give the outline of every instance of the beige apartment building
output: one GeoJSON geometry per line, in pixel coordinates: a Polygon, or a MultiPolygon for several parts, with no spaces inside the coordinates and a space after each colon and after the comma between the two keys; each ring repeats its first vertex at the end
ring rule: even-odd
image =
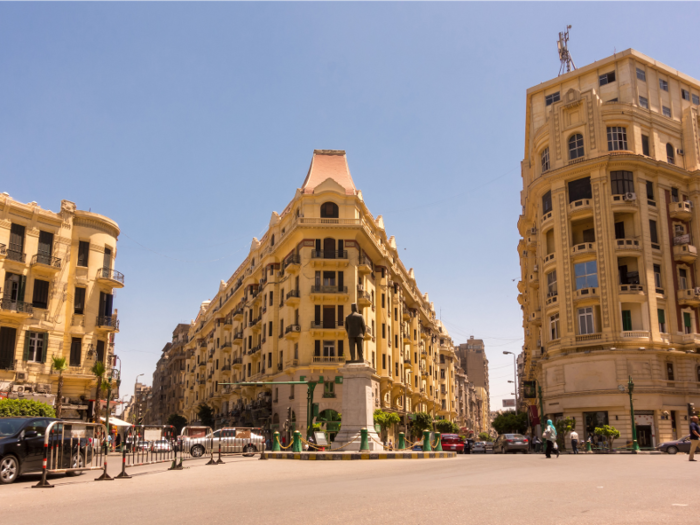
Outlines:
{"type": "Polygon", "coordinates": [[[0,306],[0,395],[11,397],[39,397],[53,405],[58,378],[51,370],[52,356],[64,356],[70,366],[63,374],[63,417],[85,419],[91,415],[96,381],[90,370],[96,361],[104,361],[109,367],[114,353],[114,335],[120,327],[114,303],[114,290],[124,287],[124,276],[113,268],[119,229],[115,222],[99,214],[78,210],[74,203],[63,199],[59,213],[43,209],[35,202],[23,204],[4,193],[0,195],[0,280],[3,284],[0,306]]]}
{"type": "Polygon", "coordinates": [[[474,406],[471,419],[474,425],[469,429],[474,429],[477,434],[481,432],[489,432],[490,428],[490,396],[488,362],[486,354],[484,341],[470,336],[467,342],[455,347],[455,353],[458,357],[460,365],[466,374],[469,382],[474,391],[473,398],[469,404],[474,406]]]}
{"type": "Polygon", "coordinates": [[[187,354],[184,347],[189,340],[189,334],[190,324],[179,323],[173,332],[171,341],[166,344],[153,374],[152,389],[145,424],[164,425],[171,414],[182,415],[184,411],[185,377],[187,354]]]}
{"type": "Polygon", "coordinates": [[[268,229],[261,239],[253,238],[248,256],[228,280],[221,282],[216,296],[202,304],[189,332],[185,378],[184,415],[191,421],[198,420],[197,407],[205,402],[215,409],[216,425],[254,425],[282,431],[289,412],[291,416],[290,428],[304,429],[306,425],[307,388],[300,385],[241,386],[227,384],[248,381],[324,380],[315,390],[315,401],[321,404],[317,421],[327,429],[336,429],[342,402],[342,385],[335,380],[348,356],[348,343],[343,324],[352,303],[357,304],[366,321],[365,360],[375,369],[373,393],[375,407],[400,413],[406,423],[411,412],[424,411],[452,420],[456,419],[454,351],[450,337],[438,319],[428,296],[419,290],[413,269],[406,269],[400,259],[395,239],[386,233],[382,216],[372,216],[351,176],[344,151],[315,150],[306,179],[282,213],[272,212],[268,229]]]}
{"type": "MultiPolygon", "coordinates": [[[[524,314],[525,343],[523,370],[524,380],[536,381],[543,394],[543,412],[551,417],[575,416],[578,434],[587,437],[595,427],[607,423],[621,430],[620,446],[632,440],[629,396],[624,390],[630,376],[635,383],[634,404],[639,446],[648,447],[687,434],[687,402],[700,403],[700,336],[698,332],[700,293],[697,264],[698,214],[700,207],[700,135],[699,128],[700,82],[633,50],[627,50],[533,87],[527,91],[525,157],[522,163],[522,214],[517,225],[522,238],[518,246],[522,273],[518,298],[524,314]]],[[[540,400],[528,399],[528,403],[540,405],[540,400]]]]}

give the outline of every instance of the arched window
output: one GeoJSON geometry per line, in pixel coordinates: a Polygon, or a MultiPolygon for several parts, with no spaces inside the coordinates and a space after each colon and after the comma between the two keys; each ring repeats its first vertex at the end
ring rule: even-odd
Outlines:
{"type": "Polygon", "coordinates": [[[339,209],[336,203],[331,202],[327,202],[321,205],[321,218],[339,218],[339,209]]]}
{"type": "Polygon", "coordinates": [[[544,173],[550,169],[550,167],[549,148],[547,147],[542,151],[541,156],[541,172],[544,173]]]}
{"type": "Polygon", "coordinates": [[[569,159],[574,160],[578,158],[583,157],[584,153],[584,147],[583,136],[580,134],[575,134],[570,137],[568,142],[569,148],[569,159]]]}
{"type": "Polygon", "coordinates": [[[273,246],[274,246],[275,242],[275,237],[273,233],[271,236],[270,245],[273,246]]]}
{"type": "Polygon", "coordinates": [[[666,148],[667,158],[667,162],[670,164],[675,164],[675,153],[673,145],[669,143],[667,143],[666,148]]]}

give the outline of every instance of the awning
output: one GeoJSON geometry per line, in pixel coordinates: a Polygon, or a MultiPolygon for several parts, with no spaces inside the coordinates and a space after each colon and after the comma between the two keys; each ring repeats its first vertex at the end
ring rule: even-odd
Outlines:
{"type": "MultiPolygon", "coordinates": [[[[109,421],[109,425],[129,427],[133,425],[124,421],[120,419],[110,416],[109,421]]],[[[100,420],[104,422],[105,418],[100,416],[100,420]]]]}

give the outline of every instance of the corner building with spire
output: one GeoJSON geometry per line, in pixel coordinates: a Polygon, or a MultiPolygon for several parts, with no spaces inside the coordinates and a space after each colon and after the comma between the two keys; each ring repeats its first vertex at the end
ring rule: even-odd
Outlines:
{"type": "Polygon", "coordinates": [[[638,444],[645,449],[688,435],[687,402],[700,403],[700,286],[697,263],[698,224],[700,205],[700,82],[630,49],[543,83],[527,91],[525,157],[522,163],[522,214],[519,219],[521,278],[519,287],[525,337],[522,380],[535,381],[540,397],[526,400],[553,419],[575,416],[578,435],[585,440],[596,428],[608,423],[622,432],[614,446],[623,447],[632,442],[632,422],[628,384],[630,377],[634,384],[634,405],[638,444]]]}
{"type": "MultiPolygon", "coordinates": [[[[227,281],[222,281],[214,298],[203,303],[189,330],[186,352],[184,415],[191,421],[198,420],[198,405],[206,403],[214,409],[216,426],[260,426],[283,435],[306,428],[307,388],[303,385],[230,386],[221,383],[272,381],[318,380],[321,375],[325,382],[316,387],[314,401],[320,404],[318,417],[314,420],[333,436],[340,424],[343,386],[334,380],[350,353],[343,320],[350,312],[350,305],[356,303],[366,322],[364,358],[374,368],[373,391],[374,407],[400,414],[403,427],[410,422],[409,413],[423,411],[433,414],[435,419],[457,419],[455,401],[454,352],[451,340],[428,297],[418,289],[413,269],[407,270],[399,258],[395,239],[386,235],[382,218],[371,215],[352,179],[344,151],[316,150],[304,183],[280,215],[273,211],[268,229],[261,239],[253,239],[247,258],[227,281]]],[[[388,434],[395,439],[396,428],[388,434]]]]}

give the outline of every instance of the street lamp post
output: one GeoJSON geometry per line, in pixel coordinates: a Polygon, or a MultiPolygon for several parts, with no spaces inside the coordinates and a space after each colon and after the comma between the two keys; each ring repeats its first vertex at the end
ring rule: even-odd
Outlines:
{"type": "Polygon", "coordinates": [[[517,414],[518,408],[518,398],[517,394],[518,390],[517,383],[517,368],[516,357],[515,353],[507,351],[503,351],[504,356],[505,355],[509,354],[513,356],[514,362],[514,379],[513,384],[514,382],[515,396],[515,411],[517,414]]]}
{"type": "MultiPolygon", "coordinates": [[[[630,375],[627,388],[630,400],[630,408],[631,420],[632,434],[633,440],[632,451],[634,452],[641,451],[637,440],[637,436],[635,420],[633,404],[633,396],[634,384],[630,375]]],[[[624,385],[619,385],[618,389],[622,392],[626,391],[624,385]]]]}

